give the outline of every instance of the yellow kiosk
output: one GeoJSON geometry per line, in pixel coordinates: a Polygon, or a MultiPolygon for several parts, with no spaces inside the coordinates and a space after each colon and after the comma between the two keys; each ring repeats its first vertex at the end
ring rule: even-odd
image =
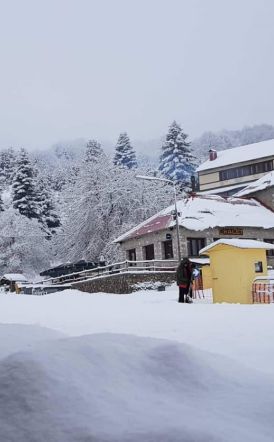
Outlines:
{"type": "Polygon", "coordinates": [[[209,256],[210,260],[210,266],[212,279],[213,303],[222,302],[248,304],[252,303],[252,283],[255,277],[267,275],[267,269],[266,250],[274,249],[274,245],[260,241],[240,239],[221,239],[200,250],[199,254],[209,256]]]}
{"type": "Polygon", "coordinates": [[[209,264],[205,264],[207,265],[202,266],[201,270],[203,285],[203,290],[212,289],[212,281],[211,268],[209,264]]]}

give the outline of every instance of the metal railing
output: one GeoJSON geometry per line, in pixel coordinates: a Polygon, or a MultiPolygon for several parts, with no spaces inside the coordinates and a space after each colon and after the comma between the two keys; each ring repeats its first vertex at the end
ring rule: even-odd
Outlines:
{"type": "Polygon", "coordinates": [[[130,261],[126,260],[121,262],[115,263],[105,266],[100,266],[96,268],[68,274],[46,279],[38,282],[44,284],[58,284],[76,282],[84,281],[88,279],[96,278],[122,273],[130,272],[134,273],[143,272],[175,272],[179,261],[173,260],[156,260],[134,261],[130,261]]]}
{"type": "Polygon", "coordinates": [[[274,278],[270,276],[266,276],[264,277],[259,277],[254,279],[252,286],[252,297],[253,303],[257,304],[259,303],[263,304],[267,304],[274,303],[274,278]]]}
{"type": "Polygon", "coordinates": [[[193,280],[192,288],[193,294],[193,299],[198,299],[205,298],[205,295],[203,285],[203,280],[201,275],[198,276],[198,277],[193,280]]]}

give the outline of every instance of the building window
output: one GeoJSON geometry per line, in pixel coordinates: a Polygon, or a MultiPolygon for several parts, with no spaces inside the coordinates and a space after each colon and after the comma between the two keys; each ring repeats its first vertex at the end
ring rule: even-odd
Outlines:
{"type": "MultiPolygon", "coordinates": [[[[274,255],[274,250],[267,250],[266,252],[268,257],[273,257],[274,255]]],[[[272,244],[274,244],[274,239],[264,239],[264,242],[272,244]]]]}
{"type": "Polygon", "coordinates": [[[263,265],[261,261],[257,261],[259,262],[255,262],[255,273],[262,273],[263,271],[263,265]]]}
{"type": "Polygon", "coordinates": [[[205,238],[187,238],[187,244],[188,252],[188,256],[199,256],[199,251],[203,248],[205,247],[205,238]]]}
{"type": "Polygon", "coordinates": [[[151,245],[144,246],[144,259],[147,260],[153,260],[155,258],[154,249],[154,244],[149,244],[151,245]]]}
{"type": "Polygon", "coordinates": [[[135,248],[127,250],[127,259],[130,261],[136,261],[136,249],[135,248]]]}
{"type": "Polygon", "coordinates": [[[163,255],[163,259],[172,259],[174,257],[173,252],[173,247],[172,240],[167,240],[162,243],[163,247],[162,246],[163,255]]]}
{"type": "Polygon", "coordinates": [[[273,162],[271,159],[270,161],[266,161],[255,164],[248,165],[232,168],[225,170],[219,172],[219,177],[220,181],[223,181],[242,177],[252,175],[263,173],[266,173],[272,170],[273,170],[273,162]]]}

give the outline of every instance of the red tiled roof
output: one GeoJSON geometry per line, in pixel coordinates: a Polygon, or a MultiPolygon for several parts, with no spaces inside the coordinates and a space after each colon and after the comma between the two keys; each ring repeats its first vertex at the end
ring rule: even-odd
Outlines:
{"type": "Polygon", "coordinates": [[[168,215],[160,215],[149,221],[145,224],[141,226],[138,230],[136,230],[128,235],[125,239],[135,238],[143,235],[157,231],[163,230],[169,227],[172,217],[169,213],[168,215]]]}

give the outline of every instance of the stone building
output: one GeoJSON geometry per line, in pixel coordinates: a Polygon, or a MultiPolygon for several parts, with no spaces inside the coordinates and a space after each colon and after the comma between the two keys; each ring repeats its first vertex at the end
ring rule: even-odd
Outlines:
{"type": "MultiPolygon", "coordinates": [[[[185,199],[178,202],[178,214],[180,247],[182,256],[197,257],[200,250],[214,241],[221,238],[235,238],[256,239],[274,243],[274,212],[269,209],[254,199],[247,199],[231,197],[227,198],[214,195],[197,195],[185,199]]],[[[115,240],[121,247],[125,259],[132,261],[178,259],[176,224],[176,218],[174,214],[174,206],[170,206],[138,225],[115,240]]],[[[274,265],[274,256],[269,256],[269,262],[274,265]]]]}

